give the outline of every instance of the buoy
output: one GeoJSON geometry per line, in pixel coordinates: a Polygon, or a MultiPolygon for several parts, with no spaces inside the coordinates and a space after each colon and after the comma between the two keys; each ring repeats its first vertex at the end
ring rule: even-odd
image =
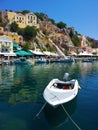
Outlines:
{"type": "Polygon", "coordinates": [[[78,89],[81,89],[80,85],[79,87],[78,85],[78,89]]]}

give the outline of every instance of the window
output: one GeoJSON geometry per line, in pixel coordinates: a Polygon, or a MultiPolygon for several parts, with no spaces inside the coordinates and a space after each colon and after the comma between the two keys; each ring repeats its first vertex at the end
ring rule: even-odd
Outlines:
{"type": "Polygon", "coordinates": [[[8,49],[6,47],[5,52],[8,52],[8,49]]]}
{"type": "Polygon", "coordinates": [[[35,21],[35,16],[34,19],[35,21]]]}
{"type": "Polygon", "coordinates": [[[4,52],[4,48],[3,49],[2,47],[1,52],[4,52]]]}
{"type": "Polygon", "coordinates": [[[5,46],[9,45],[7,44],[9,43],[5,42],[5,46]]]}

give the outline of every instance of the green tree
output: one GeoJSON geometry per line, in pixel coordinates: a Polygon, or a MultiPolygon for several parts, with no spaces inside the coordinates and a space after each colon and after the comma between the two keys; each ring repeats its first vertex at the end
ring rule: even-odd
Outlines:
{"type": "Polygon", "coordinates": [[[95,43],[91,43],[91,47],[93,48],[97,48],[96,47],[95,43]]]}
{"type": "Polygon", "coordinates": [[[61,29],[66,28],[67,25],[65,23],[61,21],[62,22],[57,23],[57,27],[61,29]]]}
{"type": "Polygon", "coordinates": [[[72,39],[72,41],[75,46],[79,46],[80,45],[80,41],[77,35],[75,35],[77,34],[73,35],[71,41],[72,39]]]}
{"type": "Polygon", "coordinates": [[[34,13],[41,21],[43,21],[44,15],[44,13],[36,13],[38,12],[34,13]]]}
{"type": "Polygon", "coordinates": [[[10,31],[14,32],[18,32],[18,30],[19,28],[17,23],[16,22],[12,22],[10,25],[10,31]]]}
{"type": "Polygon", "coordinates": [[[52,24],[55,24],[55,21],[52,19],[48,19],[50,20],[52,24]]]}
{"type": "Polygon", "coordinates": [[[3,24],[3,21],[1,15],[0,16],[0,26],[4,25],[3,24]]]}
{"type": "Polygon", "coordinates": [[[22,48],[23,46],[23,50],[28,51],[30,48],[31,50],[31,43],[30,42],[27,42],[23,43],[23,44],[22,48]]]}
{"type": "Polygon", "coordinates": [[[72,30],[69,32],[69,36],[72,38],[74,34],[72,30]]]}
{"type": "Polygon", "coordinates": [[[24,35],[23,33],[24,40],[28,41],[32,41],[36,36],[37,34],[37,30],[33,25],[33,27],[28,26],[24,28],[24,35]]]}
{"type": "Polygon", "coordinates": [[[18,34],[23,36],[24,34],[24,28],[19,28],[18,30],[18,34]]]}
{"type": "Polygon", "coordinates": [[[24,15],[30,12],[29,10],[23,10],[21,13],[24,15]]]}

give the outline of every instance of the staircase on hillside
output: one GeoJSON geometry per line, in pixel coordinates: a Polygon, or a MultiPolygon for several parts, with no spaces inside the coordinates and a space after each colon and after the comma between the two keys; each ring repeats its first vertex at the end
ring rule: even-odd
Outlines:
{"type": "MultiPolygon", "coordinates": [[[[49,40],[54,47],[56,48],[57,54],[61,57],[65,59],[69,59],[67,57],[60,49],[56,44],[55,46],[55,44],[49,37],[49,40]]],[[[40,35],[45,36],[42,32],[43,31],[40,31],[40,35]]]]}
{"type": "Polygon", "coordinates": [[[66,59],[67,59],[67,57],[60,49],[57,45],[56,46],[54,42],[53,44],[53,42],[50,38],[49,40],[56,49],[58,55],[63,58],[66,59]]]}

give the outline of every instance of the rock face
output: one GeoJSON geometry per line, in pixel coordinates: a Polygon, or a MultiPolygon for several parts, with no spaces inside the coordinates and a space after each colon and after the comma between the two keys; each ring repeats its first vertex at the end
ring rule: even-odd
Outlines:
{"type": "MultiPolygon", "coordinates": [[[[78,50],[81,50],[81,48],[95,47],[98,47],[98,41],[88,37],[80,35],[75,31],[73,27],[66,27],[66,26],[62,28],[58,27],[56,23],[54,23],[52,19],[51,19],[46,15],[42,13],[38,13],[36,14],[38,23],[39,24],[38,29],[39,30],[35,39],[32,43],[32,49],[40,49],[42,51],[46,51],[57,52],[60,56],[64,56],[66,53],[69,54],[73,51],[74,52],[76,53],[80,51],[78,50]],[[38,17],[39,16],[41,17],[38,17]]],[[[7,19],[5,20],[0,13],[0,17],[2,17],[2,23],[4,30],[8,29],[6,28],[8,24],[9,23],[7,19]]],[[[3,35],[4,33],[1,29],[0,31],[0,35],[3,35]]],[[[4,15],[5,17],[5,14],[4,15]]],[[[2,30],[2,27],[1,28],[2,30]]]]}
{"type": "Polygon", "coordinates": [[[97,47],[98,43],[98,41],[95,42],[95,40],[93,40],[90,38],[86,36],[81,35],[76,32],[73,27],[68,27],[61,29],[56,26],[56,24],[54,24],[48,19],[49,20],[42,21],[40,24],[40,29],[43,34],[44,32],[44,38],[46,35],[48,40],[50,40],[45,44],[48,46],[55,47],[55,49],[54,49],[58,54],[64,56],[62,55],[66,53],[66,52],[70,54],[73,50],[73,54],[75,51],[75,53],[79,52],[78,53],[82,51],[84,51],[86,50],[83,50],[85,47],[87,52],[87,48],[92,48],[92,46],[93,46],[97,47]],[[50,42],[51,41],[53,42],[50,42]]]}
{"type": "Polygon", "coordinates": [[[46,44],[48,44],[48,46],[51,45],[49,46],[54,47],[54,50],[58,52],[60,56],[61,54],[63,57],[63,53],[67,50],[67,52],[70,47],[74,47],[74,44],[73,44],[69,35],[68,29],[67,28],[61,29],[57,27],[57,26],[53,24],[49,21],[42,21],[40,25],[40,31],[41,29],[40,34],[40,39],[44,39],[44,45],[45,43],[46,39],[45,41],[45,36],[47,36],[48,40],[46,44]]]}

